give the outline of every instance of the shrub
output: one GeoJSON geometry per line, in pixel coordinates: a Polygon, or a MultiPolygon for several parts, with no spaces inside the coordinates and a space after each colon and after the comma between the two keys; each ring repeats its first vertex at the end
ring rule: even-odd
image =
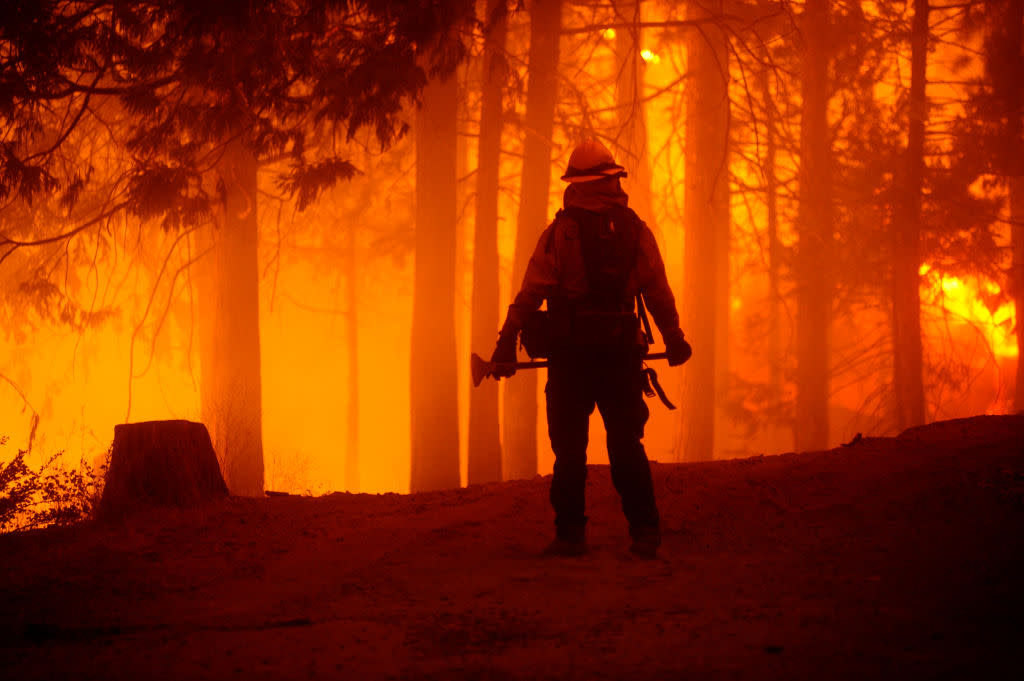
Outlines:
{"type": "MultiPolygon", "coordinates": [[[[82,458],[77,469],[70,469],[61,465],[62,451],[55,454],[34,470],[26,461],[27,450],[19,450],[9,463],[0,464],[0,533],[20,531],[45,527],[70,525],[92,516],[101,494],[106,462],[97,470],[82,458]]],[[[8,438],[0,435],[0,446],[6,445],[8,438]]]]}

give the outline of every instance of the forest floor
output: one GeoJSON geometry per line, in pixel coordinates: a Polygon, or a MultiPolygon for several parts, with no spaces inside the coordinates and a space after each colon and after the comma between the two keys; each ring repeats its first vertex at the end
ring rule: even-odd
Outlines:
{"type": "Polygon", "coordinates": [[[658,560],[642,560],[629,554],[626,528],[606,467],[593,466],[588,484],[589,554],[576,559],[540,556],[553,531],[545,477],[436,493],[235,499],[189,511],[150,511],[114,525],[96,524],[0,537],[0,674],[6,679],[560,679],[936,679],[1019,678],[1024,624],[1024,415],[978,417],[929,425],[893,438],[870,438],[829,451],[691,464],[652,465],[666,534],[658,560]]]}

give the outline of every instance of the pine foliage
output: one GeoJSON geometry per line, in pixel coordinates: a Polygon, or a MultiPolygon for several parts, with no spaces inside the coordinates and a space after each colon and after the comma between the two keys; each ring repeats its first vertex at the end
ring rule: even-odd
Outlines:
{"type": "Polygon", "coordinates": [[[278,173],[278,183],[305,206],[333,183],[351,177],[354,168],[328,140],[349,139],[367,129],[385,149],[409,130],[402,113],[416,102],[429,74],[448,75],[467,54],[459,30],[472,18],[472,2],[293,0],[210,2],[151,0],[132,3],[14,0],[11,20],[0,27],[0,109],[11,123],[0,143],[0,198],[15,197],[29,201],[41,194],[63,189],[71,199],[82,190],[82,177],[60,174],[62,145],[76,126],[110,122],[109,112],[100,116],[99,103],[117,107],[115,139],[130,155],[127,208],[144,219],[165,216],[164,227],[176,227],[202,217],[214,196],[202,181],[229,141],[240,138],[260,162],[288,161],[278,173]]]}

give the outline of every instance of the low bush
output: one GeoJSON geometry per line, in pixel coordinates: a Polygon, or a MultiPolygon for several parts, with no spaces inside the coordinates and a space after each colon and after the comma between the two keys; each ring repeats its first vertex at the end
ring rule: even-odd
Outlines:
{"type": "MultiPolygon", "coordinates": [[[[82,458],[75,470],[62,464],[63,452],[58,452],[45,461],[38,469],[34,469],[26,462],[27,450],[18,450],[8,463],[0,463],[0,533],[29,530],[50,526],[63,526],[70,525],[92,516],[101,495],[106,463],[97,470],[82,458]]],[[[0,435],[0,447],[6,446],[9,438],[0,435]]]]}

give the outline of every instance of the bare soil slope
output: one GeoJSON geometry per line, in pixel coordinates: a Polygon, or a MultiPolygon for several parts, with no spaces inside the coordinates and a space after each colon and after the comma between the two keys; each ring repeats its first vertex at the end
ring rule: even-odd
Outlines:
{"type": "Polygon", "coordinates": [[[0,537],[0,675],[7,679],[180,679],[229,678],[454,679],[859,679],[1008,678],[1017,673],[1024,632],[1024,416],[980,417],[937,424],[828,451],[708,463],[653,466],[666,535],[660,559],[645,562],[628,554],[625,525],[605,467],[593,467],[588,488],[590,554],[578,559],[541,558],[540,551],[552,534],[546,478],[428,494],[234,499],[191,512],[150,512],[121,523],[0,537]]]}

